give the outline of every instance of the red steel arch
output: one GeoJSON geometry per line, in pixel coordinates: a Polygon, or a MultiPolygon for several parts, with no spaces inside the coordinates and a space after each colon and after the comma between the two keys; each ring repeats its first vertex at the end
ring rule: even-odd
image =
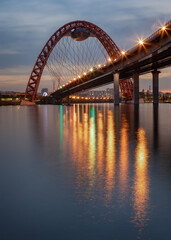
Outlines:
{"type": "Polygon", "coordinates": [[[30,101],[34,102],[37,92],[41,77],[42,74],[45,66],[50,55],[53,49],[60,39],[67,33],[73,29],[80,27],[84,28],[95,35],[95,37],[99,40],[106,50],[108,54],[112,61],[113,60],[120,56],[120,51],[119,49],[111,38],[100,28],[96,25],[92,23],[85,21],[75,21],[68,23],[63,26],[60,28],[52,35],[43,48],[37,59],[30,76],[26,89],[25,94],[25,98],[28,97],[30,101]]]}

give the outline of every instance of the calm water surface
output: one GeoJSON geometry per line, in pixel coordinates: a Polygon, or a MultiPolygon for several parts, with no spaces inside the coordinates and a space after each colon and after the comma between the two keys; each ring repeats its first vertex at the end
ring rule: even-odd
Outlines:
{"type": "Polygon", "coordinates": [[[138,239],[171,240],[171,104],[160,104],[158,108],[153,108],[153,104],[143,104],[136,108],[132,105],[123,105],[116,107],[112,104],[103,104],[94,105],[52,106],[18,107],[19,106],[0,107],[0,239],[5,240],[73,240],[113,240],[138,239]]]}

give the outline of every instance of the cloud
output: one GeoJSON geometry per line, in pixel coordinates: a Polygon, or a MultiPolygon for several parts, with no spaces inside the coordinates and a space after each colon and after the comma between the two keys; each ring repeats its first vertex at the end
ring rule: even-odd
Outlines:
{"type": "Polygon", "coordinates": [[[23,74],[27,75],[30,74],[30,73],[32,69],[33,68],[29,66],[25,66],[21,65],[15,68],[7,68],[9,67],[1,69],[0,68],[0,73],[1,77],[3,74],[4,76],[7,75],[25,75],[23,74]]]}
{"type": "MultiPolygon", "coordinates": [[[[163,90],[167,91],[165,90],[171,90],[171,67],[168,68],[160,70],[161,73],[159,75],[159,90],[163,91],[163,90]]],[[[150,73],[143,75],[140,76],[140,89],[147,89],[145,90],[149,89],[149,85],[152,86],[152,74],[150,73]]]]}
{"type": "Polygon", "coordinates": [[[1,80],[6,76],[8,76],[8,81],[6,77],[6,82],[15,81],[14,86],[17,87],[18,78],[21,81],[18,87],[19,89],[24,82],[21,84],[23,77],[28,79],[30,73],[38,55],[50,36],[59,28],[68,22],[75,20],[86,20],[94,23],[100,27],[109,34],[119,47],[121,49],[128,49],[132,47],[137,36],[143,34],[145,38],[155,30],[160,18],[161,22],[170,20],[171,0],[150,0],[139,1],[135,0],[124,0],[120,1],[112,0],[57,0],[32,0],[28,1],[18,0],[1,0],[0,3],[0,66],[0,88],[3,86],[1,80]]]}
{"type": "Polygon", "coordinates": [[[23,53],[21,52],[16,50],[6,49],[0,49],[0,54],[3,55],[17,55],[23,53]]]}
{"type": "Polygon", "coordinates": [[[0,91],[20,91],[24,92],[26,87],[26,82],[27,84],[28,79],[26,75],[0,75],[0,91]]]}
{"type": "MultiPolygon", "coordinates": [[[[171,83],[171,67],[169,67],[165,69],[161,69],[160,72],[159,77],[163,79],[164,78],[170,80],[170,85],[171,83]]],[[[140,78],[143,79],[152,79],[152,73],[148,73],[148,74],[143,75],[142,74],[140,78]]]]}

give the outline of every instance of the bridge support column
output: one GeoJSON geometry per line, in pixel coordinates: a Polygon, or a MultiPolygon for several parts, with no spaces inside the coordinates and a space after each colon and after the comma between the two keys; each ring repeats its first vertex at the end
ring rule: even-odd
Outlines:
{"type": "Polygon", "coordinates": [[[68,95],[67,98],[67,105],[70,105],[70,99],[68,95]]]}
{"type": "Polygon", "coordinates": [[[134,83],[133,92],[134,104],[139,104],[139,73],[137,72],[136,71],[133,75],[134,83]]]}
{"type": "Polygon", "coordinates": [[[160,71],[155,70],[152,72],[153,78],[153,102],[154,104],[158,104],[159,100],[159,75],[160,71]]]}
{"type": "Polygon", "coordinates": [[[113,74],[114,84],[114,103],[115,105],[119,105],[119,74],[120,73],[116,72],[113,74]]]}

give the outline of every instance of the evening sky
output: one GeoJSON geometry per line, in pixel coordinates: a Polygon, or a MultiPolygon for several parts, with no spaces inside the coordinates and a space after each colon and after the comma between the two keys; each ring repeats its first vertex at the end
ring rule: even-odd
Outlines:
{"type": "MultiPolygon", "coordinates": [[[[71,0],[31,0],[27,1],[23,0],[0,0],[0,91],[9,90],[20,91],[24,91],[31,71],[37,57],[44,45],[52,34],[63,25],[71,21],[78,20],[84,20],[92,22],[102,28],[114,41],[120,49],[128,49],[135,45],[138,36],[147,37],[159,28],[161,23],[171,20],[171,0],[145,0],[141,1],[133,0],[71,0]]],[[[160,81],[160,90],[171,89],[171,71],[169,67],[168,69],[162,71],[160,81]]],[[[146,88],[151,75],[149,74],[140,78],[148,80],[141,86],[146,88]]]]}

